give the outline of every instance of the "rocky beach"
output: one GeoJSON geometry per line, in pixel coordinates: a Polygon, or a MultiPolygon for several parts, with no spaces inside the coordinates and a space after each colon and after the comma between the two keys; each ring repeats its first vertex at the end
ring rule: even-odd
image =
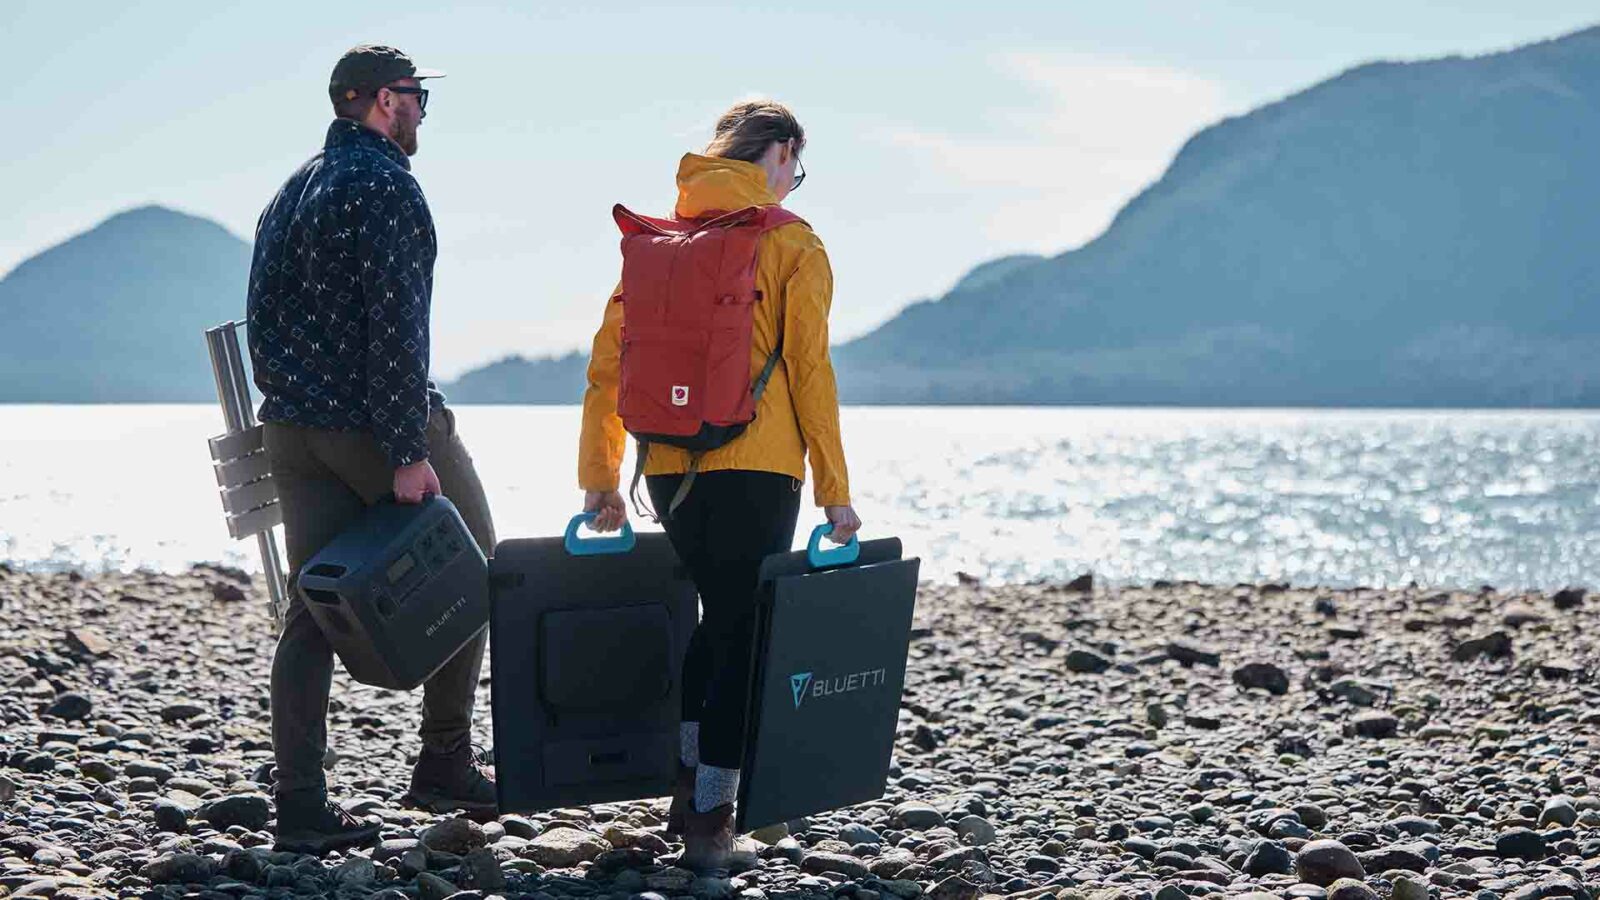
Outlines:
{"type": "MultiPolygon", "coordinates": [[[[380,845],[325,859],[272,852],[267,689],[273,639],[259,584],[225,567],[198,567],[184,574],[42,574],[0,569],[0,896],[227,898],[314,896],[382,900],[765,898],[1163,900],[1209,895],[1250,900],[1600,899],[1600,602],[1575,589],[1547,595],[1478,590],[1314,590],[1275,585],[1110,587],[1093,582],[989,588],[972,580],[922,588],[894,764],[883,800],[759,832],[761,866],[728,879],[700,879],[669,864],[676,847],[662,837],[666,801],[654,799],[474,822],[410,811],[399,802],[417,743],[418,697],[370,689],[338,674],[330,707],[329,785],[352,812],[386,822],[380,845]]],[[[477,733],[489,735],[488,679],[481,686],[477,733]]]]}

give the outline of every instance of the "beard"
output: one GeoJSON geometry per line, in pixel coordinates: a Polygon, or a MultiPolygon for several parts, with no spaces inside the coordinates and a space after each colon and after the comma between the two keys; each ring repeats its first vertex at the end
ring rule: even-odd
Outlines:
{"type": "Polygon", "coordinates": [[[400,147],[407,156],[414,156],[418,151],[417,122],[397,117],[391,121],[389,137],[400,147]]]}

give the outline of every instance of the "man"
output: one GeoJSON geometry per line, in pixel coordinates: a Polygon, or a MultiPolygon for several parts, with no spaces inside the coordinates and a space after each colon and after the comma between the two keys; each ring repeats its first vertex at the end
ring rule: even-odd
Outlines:
{"type": "MultiPolygon", "coordinates": [[[[418,69],[408,56],[391,47],[362,45],[347,52],[335,66],[328,90],[337,116],[328,129],[324,148],[288,179],[259,221],[248,295],[249,342],[256,383],[263,393],[264,439],[283,510],[291,584],[305,562],[386,493],[412,504],[431,492],[451,498],[486,555],[494,546],[493,526],[479,477],[429,373],[429,318],[436,240],[429,209],[409,166],[429,96],[421,81],[444,73],[418,69]]],[[[317,854],[374,840],[378,823],[354,819],[328,800],[322,763],[326,752],[326,715],[333,668],[331,648],[297,596],[292,598],[278,642],[271,677],[272,734],[276,763],[277,848],[317,854]]],[[[429,809],[493,815],[497,796],[491,776],[478,765],[470,740],[470,724],[484,646],[481,636],[463,648],[424,688],[421,754],[413,770],[408,801],[429,809]]]]}

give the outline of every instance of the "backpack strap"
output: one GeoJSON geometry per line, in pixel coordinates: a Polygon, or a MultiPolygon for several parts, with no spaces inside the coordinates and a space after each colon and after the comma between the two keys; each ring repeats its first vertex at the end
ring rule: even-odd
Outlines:
{"type": "Polygon", "coordinates": [[[636,464],[634,473],[631,481],[629,496],[636,514],[642,518],[648,518],[659,525],[661,519],[651,510],[647,510],[643,505],[640,498],[639,488],[644,472],[650,443],[640,438],[637,442],[636,464]]]}
{"type": "Polygon", "coordinates": [[[704,451],[691,452],[689,467],[682,482],[670,502],[666,515],[658,515],[652,510],[648,510],[644,507],[640,497],[639,486],[644,474],[650,442],[640,439],[638,443],[637,461],[630,489],[630,499],[635,510],[635,514],[659,524],[674,513],[687,497],[697,477],[704,451]]]}

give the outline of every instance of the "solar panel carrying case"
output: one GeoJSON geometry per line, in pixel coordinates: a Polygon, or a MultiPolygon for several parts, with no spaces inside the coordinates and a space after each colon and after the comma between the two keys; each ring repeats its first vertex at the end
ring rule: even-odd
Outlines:
{"type": "Polygon", "coordinates": [[[579,539],[576,529],[593,515],[574,517],[563,537],[502,541],[490,565],[491,623],[491,683],[497,786],[501,812],[521,812],[666,795],[670,792],[677,764],[681,665],[697,619],[697,594],[664,533],[636,535],[627,526],[620,537],[579,539]]]}
{"type": "Polygon", "coordinates": [[[812,534],[807,551],[768,556],[761,567],[757,632],[736,825],[740,832],[880,798],[884,792],[898,721],[920,565],[919,559],[904,560],[898,538],[854,543],[838,550],[821,551],[818,542],[831,526],[821,526],[812,534]]]}
{"type": "Polygon", "coordinates": [[[489,609],[486,560],[455,506],[443,496],[428,496],[419,504],[400,504],[387,499],[367,508],[363,516],[304,564],[296,585],[308,611],[351,676],[358,681],[380,687],[409,690],[424,682],[488,625],[489,609]]]}

